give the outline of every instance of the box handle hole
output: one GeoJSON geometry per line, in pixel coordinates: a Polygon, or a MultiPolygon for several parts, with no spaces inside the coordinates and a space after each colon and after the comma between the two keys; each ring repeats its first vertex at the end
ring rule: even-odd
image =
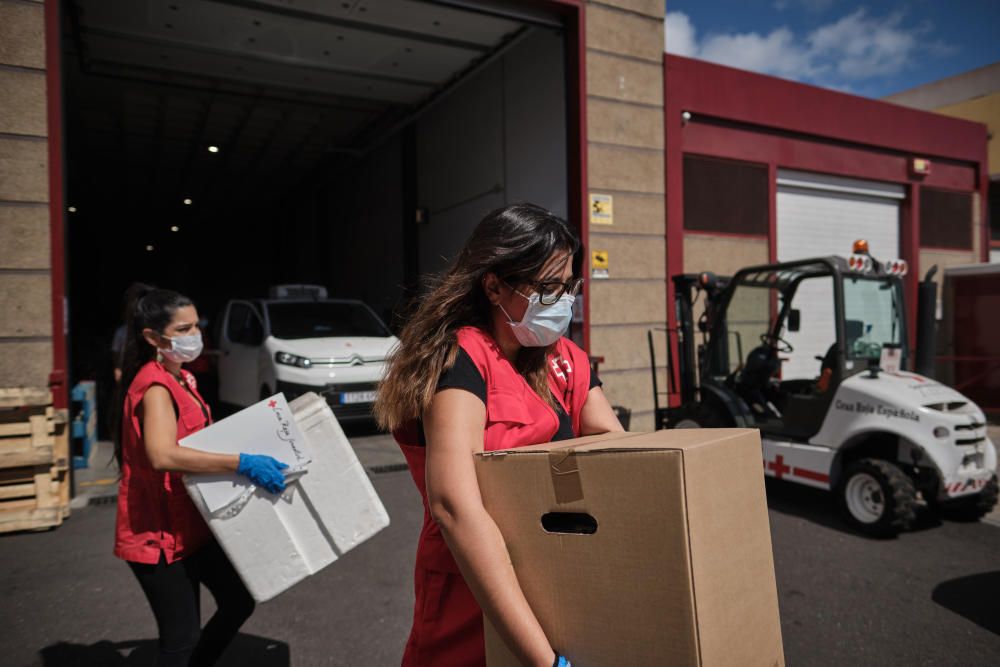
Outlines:
{"type": "Polygon", "coordinates": [[[596,533],[598,525],[596,519],[589,514],[576,512],[553,512],[544,514],[541,518],[541,523],[544,530],[550,533],[577,534],[590,535],[596,533]]]}

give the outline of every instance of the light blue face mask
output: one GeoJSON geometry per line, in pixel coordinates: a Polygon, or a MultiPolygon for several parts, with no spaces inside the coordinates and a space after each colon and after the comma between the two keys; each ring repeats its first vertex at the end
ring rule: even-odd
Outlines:
{"type": "Polygon", "coordinates": [[[541,305],[539,293],[533,293],[529,298],[514,289],[519,296],[528,300],[529,304],[520,322],[513,321],[502,306],[497,304],[507,317],[514,336],[523,347],[546,347],[554,343],[565,333],[572,319],[572,312],[575,295],[563,294],[557,302],[551,305],[541,305]]]}

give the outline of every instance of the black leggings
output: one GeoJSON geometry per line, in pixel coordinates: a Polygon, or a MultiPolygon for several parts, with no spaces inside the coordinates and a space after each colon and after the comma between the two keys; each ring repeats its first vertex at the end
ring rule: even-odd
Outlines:
{"type": "Polygon", "coordinates": [[[151,605],[159,630],[159,651],[157,665],[161,667],[214,665],[253,610],[256,604],[218,544],[214,540],[196,553],[168,565],[163,554],[156,565],[128,562],[151,605]],[[203,582],[216,600],[217,610],[202,631],[200,616],[200,586],[203,582]]]}

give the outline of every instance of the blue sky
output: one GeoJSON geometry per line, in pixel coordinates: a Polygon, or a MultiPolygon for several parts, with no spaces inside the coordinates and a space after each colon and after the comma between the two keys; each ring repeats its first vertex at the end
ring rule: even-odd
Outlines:
{"type": "Polygon", "coordinates": [[[870,97],[880,97],[1000,61],[1000,0],[872,0],[868,2],[842,0],[666,0],[666,51],[870,97]]]}

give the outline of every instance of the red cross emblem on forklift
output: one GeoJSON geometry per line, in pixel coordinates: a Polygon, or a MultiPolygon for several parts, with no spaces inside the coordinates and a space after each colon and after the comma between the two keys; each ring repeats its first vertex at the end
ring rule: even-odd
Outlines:
{"type": "Polygon", "coordinates": [[[777,479],[781,479],[783,476],[791,471],[791,467],[785,464],[784,465],[783,456],[778,454],[773,462],[768,462],[767,467],[774,472],[777,479]]]}

